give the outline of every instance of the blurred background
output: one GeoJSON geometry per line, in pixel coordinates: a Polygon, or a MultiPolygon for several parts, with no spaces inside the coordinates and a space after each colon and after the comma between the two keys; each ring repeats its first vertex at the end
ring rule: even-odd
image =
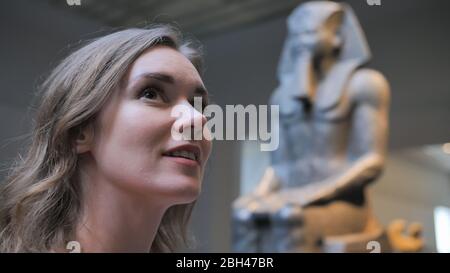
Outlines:
{"type": "MultiPolygon", "coordinates": [[[[5,176],[12,161],[23,148],[33,115],[31,105],[37,85],[42,79],[70,49],[70,46],[89,38],[100,36],[117,27],[143,26],[153,22],[172,22],[201,41],[205,48],[206,70],[204,81],[212,96],[212,102],[220,105],[233,104],[267,104],[270,95],[277,85],[276,69],[286,33],[286,17],[302,0],[138,0],[134,1],[114,0],[2,0],[0,6],[0,181],[5,176]]],[[[385,224],[397,218],[423,223],[427,251],[450,251],[450,143],[450,107],[450,2],[443,0],[426,1],[422,0],[381,0],[381,6],[369,6],[366,0],[348,0],[359,19],[373,54],[373,59],[369,66],[382,72],[391,84],[389,159],[383,176],[371,188],[373,206],[377,217],[385,224]]],[[[231,239],[230,208],[232,200],[249,189],[260,179],[268,161],[268,154],[259,151],[259,144],[252,141],[215,141],[203,187],[203,192],[194,211],[191,229],[198,242],[193,252],[231,252],[231,239]]]]}

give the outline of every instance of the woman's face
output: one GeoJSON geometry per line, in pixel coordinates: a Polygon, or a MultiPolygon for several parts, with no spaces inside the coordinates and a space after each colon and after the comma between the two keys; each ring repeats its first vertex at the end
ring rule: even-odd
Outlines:
{"type": "Polygon", "coordinates": [[[203,97],[203,103],[208,97],[200,76],[191,62],[183,55],[174,49],[163,46],[157,46],[147,50],[131,65],[119,88],[100,113],[91,151],[98,173],[104,178],[123,190],[143,195],[150,200],[167,205],[187,203],[194,201],[200,192],[205,165],[211,150],[211,142],[204,137],[200,140],[177,140],[171,136],[172,127],[175,123],[182,126],[176,130],[192,127],[194,123],[206,124],[206,117],[192,107],[193,97],[203,97]],[[195,115],[180,120],[171,114],[174,107],[181,104],[189,106],[195,115]]]}

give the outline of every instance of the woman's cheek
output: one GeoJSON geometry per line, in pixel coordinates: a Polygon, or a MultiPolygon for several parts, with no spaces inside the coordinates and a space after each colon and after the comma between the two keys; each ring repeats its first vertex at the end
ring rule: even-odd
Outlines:
{"type": "Polygon", "coordinates": [[[142,148],[156,147],[160,148],[165,145],[166,140],[165,139],[170,132],[171,127],[170,120],[170,113],[164,109],[160,109],[155,107],[150,106],[138,102],[136,103],[130,103],[124,107],[120,116],[121,121],[120,122],[121,133],[126,134],[123,138],[128,144],[135,145],[142,145],[142,148]]]}
{"type": "Polygon", "coordinates": [[[103,120],[109,125],[103,128],[109,128],[109,130],[102,130],[97,147],[96,155],[99,165],[103,167],[105,174],[111,178],[118,178],[127,180],[134,179],[136,174],[147,171],[156,165],[162,151],[166,146],[167,141],[170,136],[170,123],[167,117],[162,112],[144,105],[128,104],[123,103],[113,115],[109,116],[114,118],[109,120],[103,120]]]}

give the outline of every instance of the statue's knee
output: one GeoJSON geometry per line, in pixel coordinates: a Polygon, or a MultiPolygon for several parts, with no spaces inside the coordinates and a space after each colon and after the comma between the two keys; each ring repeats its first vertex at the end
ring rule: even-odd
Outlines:
{"type": "Polygon", "coordinates": [[[280,209],[274,214],[272,218],[274,223],[281,224],[287,224],[300,225],[304,223],[303,211],[302,207],[297,205],[291,204],[287,204],[280,209]]]}
{"type": "Polygon", "coordinates": [[[253,212],[246,208],[237,208],[239,209],[234,209],[233,212],[232,217],[235,222],[240,223],[250,223],[253,219],[253,212]]]}
{"type": "Polygon", "coordinates": [[[265,227],[270,225],[270,216],[268,212],[262,211],[257,211],[251,210],[247,208],[242,208],[238,209],[233,210],[233,218],[234,222],[240,225],[249,225],[261,228],[265,227]]]}

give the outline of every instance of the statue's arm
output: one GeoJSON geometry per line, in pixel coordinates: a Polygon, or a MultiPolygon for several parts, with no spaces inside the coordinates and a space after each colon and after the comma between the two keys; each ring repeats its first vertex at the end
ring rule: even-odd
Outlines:
{"type": "Polygon", "coordinates": [[[348,167],[342,172],[322,182],[318,182],[323,184],[320,188],[307,202],[311,204],[324,201],[331,200],[342,191],[354,186],[364,186],[373,181],[381,174],[385,160],[388,130],[388,112],[390,96],[390,90],[389,85],[384,76],[380,73],[376,71],[368,69],[362,69],[354,73],[349,83],[349,98],[353,106],[352,121],[350,136],[349,149],[347,155],[348,167]]]}

